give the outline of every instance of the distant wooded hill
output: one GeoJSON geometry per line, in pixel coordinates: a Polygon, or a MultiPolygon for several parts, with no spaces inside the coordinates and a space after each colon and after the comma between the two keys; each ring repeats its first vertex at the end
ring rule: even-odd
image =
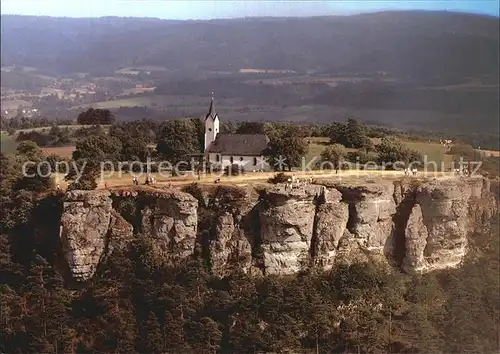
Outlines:
{"type": "Polygon", "coordinates": [[[386,12],[349,16],[303,18],[260,18],[204,21],[174,21],[132,18],[109,18],[87,19],[11,16],[1,16],[1,65],[23,65],[58,73],[81,72],[99,72],[137,65],[159,65],[171,70],[188,73],[207,71],[236,71],[243,68],[258,68],[292,70],[303,72],[310,70],[332,73],[360,73],[368,74],[383,71],[395,76],[418,80],[438,78],[449,83],[461,82],[472,77],[485,77],[498,83],[499,67],[499,18],[467,14],[416,11],[412,12],[386,12]]]}

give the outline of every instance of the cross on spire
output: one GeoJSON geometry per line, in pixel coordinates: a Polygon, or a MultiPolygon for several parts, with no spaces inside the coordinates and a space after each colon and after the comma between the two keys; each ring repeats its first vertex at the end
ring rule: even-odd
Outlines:
{"type": "Polygon", "coordinates": [[[211,101],[209,111],[206,117],[207,120],[210,116],[213,120],[214,119],[216,115],[215,111],[214,102],[214,93],[212,90],[211,95],[211,101]]]}

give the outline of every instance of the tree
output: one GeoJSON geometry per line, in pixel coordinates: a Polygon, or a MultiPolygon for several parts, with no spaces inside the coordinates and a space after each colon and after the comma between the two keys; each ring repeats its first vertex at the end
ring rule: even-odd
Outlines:
{"type": "Polygon", "coordinates": [[[35,131],[26,132],[26,133],[21,131],[18,135],[16,139],[16,141],[20,142],[23,141],[30,141],[34,142],[39,146],[46,146],[50,145],[51,137],[45,134],[35,131]]]}
{"type": "Polygon", "coordinates": [[[358,122],[356,118],[351,117],[347,119],[346,128],[346,142],[345,146],[352,148],[359,148],[363,146],[365,136],[364,127],[358,122]]]}
{"type": "Polygon", "coordinates": [[[192,123],[194,127],[196,132],[196,136],[198,140],[198,151],[202,152],[203,151],[204,151],[205,128],[204,121],[198,118],[191,118],[191,123],[192,123]]]}
{"type": "Polygon", "coordinates": [[[346,128],[344,124],[337,122],[335,122],[329,127],[328,132],[330,139],[330,143],[333,144],[339,143],[340,145],[342,141],[343,141],[346,134],[346,128]]]}
{"type": "Polygon", "coordinates": [[[32,141],[22,141],[18,146],[16,150],[18,156],[23,156],[24,158],[32,161],[39,160],[42,158],[42,151],[41,151],[36,143],[32,141]]]}
{"type": "Polygon", "coordinates": [[[2,196],[9,195],[13,190],[16,183],[22,176],[22,170],[20,165],[20,161],[13,156],[4,155],[3,153],[0,153],[0,195],[2,196]]]}
{"type": "Polygon", "coordinates": [[[439,283],[434,274],[422,276],[414,277],[408,285],[407,305],[408,309],[405,315],[405,322],[407,329],[404,334],[405,339],[415,347],[419,348],[425,352],[439,352],[443,350],[443,345],[439,330],[436,326],[434,319],[442,318],[446,318],[445,308],[441,305],[446,302],[446,297],[439,283]]]}
{"type": "Polygon", "coordinates": [[[116,257],[113,259],[114,267],[113,271],[107,268],[103,278],[99,278],[97,284],[84,293],[80,306],[80,310],[84,313],[95,310],[93,318],[97,323],[94,333],[95,342],[92,349],[101,352],[132,353],[136,352],[134,346],[136,339],[136,333],[138,329],[134,305],[130,300],[130,292],[133,290],[127,287],[128,283],[127,275],[132,273],[132,269],[128,268],[129,263],[127,259],[116,257]]]}
{"type": "Polygon", "coordinates": [[[378,154],[378,162],[381,164],[385,164],[390,167],[395,165],[395,163],[399,163],[406,166],[408,163],[419,162],[422,160],[421,155],[416,151],[411,150],[407,148],[403,145],[402,141],[395,137],[386,136],[382,139],[380,144],[376,145],[375,149],[378,154]]]}
{"type": "Polygon", "coordinates": [[[227,122],[228,121],[224,121],[220,122],[220,133],[235,133],[237,128],[237,124],[236,123],[231,121],[227,122]]]}
{"type": "Polygon", "coordinates": [[[372,162],[377,163],[378,161],[378,155],[377,153],[372,151],[368,151],[365,149],[360,149],[360,150],[353,152],[351,152],[347,153],[347,158],[351,163],[358,164],[360,168],[369,162],[372,162]]]}
{"type": "Polygon", "coordinates": [[[143,331],[141,338],[143,339],[144,343],[142,352],[155,353],[160,353],[164,352],[164,347],[162,331],[157,317],[154,312],[150,311],[148,317],[144,323],[142,327],[143,331]]]}
{"type": "Polygon", "coordinates": [[[97,174],[96,169],[88,169],[86,168],[80,177],[76,182],[76,180],[68,186],[67,190],[69,191],[74,190],[93,190],[97,188],[97,184],[96,179],[98,176],[98,172],[97,174]]]}
{"type": "Polygon", "coordinates": [[[321,152],[320,158],[321,157],[320,163],[328,162],[332,165],[324,164],[322,165],[327,168],[332,168],[338,170],[347,153],[347,152],[344,146],[339,144],[336,144],[329,146],[321,152]]]}
{"type": "Polygon", "coordinates": [[[219,348],[222,337],[222,333],[217,322],[212,319],[208,317],[204,317],[195,325],[198,329],[197,338],[200,344],[200,349],[207,349],[216,353],[219,348]]]}
{"type": "Polygon", "coordinates": [[[452,146],[448,152],[448,154],[456,156],[461,156],[465,158],[473,158],[475,154],[474,148],[470,145],[464,144],[456,144],[452,146]]]}
{"type": "Polygon", "coordinates": [[[15,229],[21,226],[27,226],[30,220],[32,212],[35,206],[32,193],[24,189],[12,192],[10,195],[3,194],[0,196],[1,200],[2,213],[0,215],[0,227],[2,232],[9,230],[15,229]]]}
{"type": "Polygon", "coordinates": [[[149,149],[146,142],[141,138],[130,138],[125,141],[124,140],[122,144],[121,159],[123,161],[139,161],[146,162],[147,158],[149,155],[149,149]]]}
{"type": "Polygon", "coordinates": [[[16,181],[15,189],[18,190],[23,189],[40,192],[44,191],[53,187],[53,182],[50,176],[50,166],[45,159],[42,152],[38,147],[37,144],[31,141],[24,141],[18,145],[17,150],[16,157],[18,164],[23,174],[21,178],[16,181]]]}
{"type": "Polygon", "coordinates": [[[285,166],[290,172],[292,167],[299,166],[302,158],[307,151],[308,146],[303,137],[300,128],[294,125],[288,125],[278,130],[275,134],[271,136],[269,145],[265,152],[265,155],[270,165],[274,167],[276,170],[280,169],[285,170],[285,166]]]}
{"type": "Polygon", "coordinates": [[[180,119],[169,121],[164,125],[157,143],[156,151],[173,164],[175,164],[188,158],[190,154],[201,153],[201,149],[199,135],[199,130],[192,120],[180,119]]]}
{"type": "Polygon", "coordinates": [[[259,122],[255,122],[245,121],[241,123],[240,124],[236,130],[236,134],[263,134],[265,133],[263,124],[259,122]]]}
{"type": "Polygon", "coordinates": [[[28,336],[28,343],[31,351],[36,352],[63,352],[64,348],[68,349],[72,347],[71,343],[74,339],[74,333],[70,330],[71,324],[69,316],[69,309],[72,298],[71,293],[64,288],[62,278],[56,273],[53,270],[46,260],[38,256],[35,260],[30,269],[23,292],[27,301],[26,305],[29,313],[36,314],[33,316],[28,316],[25,322],[28,336]]]}
{"type": "Polygon", "coordinates": [[[76,149],[73,153],[73,159],[76,160],[84,159],[91,160],[98,162],[109,161],[115,161],[119,160],[122,149],[122,144],[118,138],[107,136],[91,136],[89,137],[78,141],[76,145],[76,149]]]}
{"type": "Polygon", "coordinates": [[[78,115],[77,120],[78,124],[85,125],[93,125],[112,124],[115,119],[114,115],[107,109],[97,109],[89,108],[87,111],[83,112],[78,115]]]}
{"type": "Polygon", "coordinates": [[[53,138],[57,138],[62,131],[57,124],[53,124],[49,132],[49,136],[51,136],[53,138]]]}
{"type": "Polygon", "coordinates": [[[368,137],[366,136],[365,127],[358,122],[356,118],[350,117],[345,124],[340,123],[336,122],[332,124],[328,130],[329,131],[330,143],[333,144],[337,143],[343,145],[347,148],[371,148],[372,144],[368,137]]]}
{"type": "Polygon", "coordinates": [[[471,145],[463,144],[456,144],[451,147],[448,153],[453,156],[453,162],[458,165],[462,162],[472,161],[476,161],[481,158],[481,155],[475,151],[475,150],[471,145]]]}
{"type": "Polygon", "coordinates": [[[58,171],[57,170],[57,164],[62,161],[64,161],[64,159],[59,155],[55,154],[51,154],[46,157],[46,160],[50,165],[51,170],[55,172],[60,172],[58,171]]]}

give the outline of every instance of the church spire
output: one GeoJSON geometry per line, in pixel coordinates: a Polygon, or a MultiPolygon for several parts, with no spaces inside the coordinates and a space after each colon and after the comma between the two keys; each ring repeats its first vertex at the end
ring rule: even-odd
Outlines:
{"type": "Polygon", "coordinates": [[[214,99],[214,92],[212,92],[211,95],[211,102],[208,114],[207,114],[206,118],[207,120],[210,116],[213,119],[215,119],[216,113],[215,114],[214,99]]]}

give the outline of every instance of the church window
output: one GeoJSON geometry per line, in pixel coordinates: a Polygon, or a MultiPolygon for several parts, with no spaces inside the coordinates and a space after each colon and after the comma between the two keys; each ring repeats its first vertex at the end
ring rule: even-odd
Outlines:
{"type": "Polygon", "coordinates": [[[207,130],[211,132],[212,130],[212,128],[207,128],[209,129],[207,130]]]}
{"type": "Polygon", "coordinates": [[[243,161],[243,157],[240,157],[240,161],[243,161]]]}
{"type": "Polygon", "coordinates": [[[231,156],[230,159],[230,163],[233,164],[234,160],[233,156],[231,156]]]}
{"type": "Polygon", "coordinates": [[[216,162],[220,162],[220,155],[218,154],[216,154],[216,162]]]}
{"type": "Polygon", "coordinates": [[[255,156],[253,159],[253,165],[256,166],[257,164],[257,159],[255,156]]]}

